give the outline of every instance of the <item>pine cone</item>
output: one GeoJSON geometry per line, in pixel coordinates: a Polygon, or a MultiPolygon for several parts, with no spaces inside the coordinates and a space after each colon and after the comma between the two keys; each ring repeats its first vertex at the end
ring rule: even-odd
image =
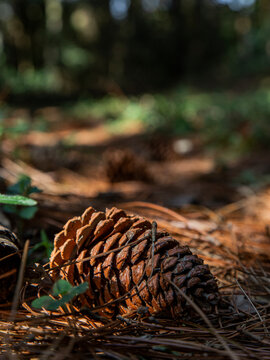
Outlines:
{"type": "Polygon", "coordinates": [[[164,161],[173,161],[179,159],[179,156],[175,151],[173,147],[173,139],[172,139],[159,135],[156,134],[151,137],[148,144],[151,159],[155,161],[163,162],[164,161]]]}
{"type": "Polygon", "coordinates": [[[46,172],[54,171],[56,169],[60,167],[74,170],[78,169],[79,165],[78,157],[76,151],[65,149],[64,145],[58,144],[54,146],[29,146],[26,148],[28,151],[24,159],[29,162],[36,168],[46,172]]]}
{"type": "Polygon", "coordinates": [[[149,182],[152,179],[147,169],[147,164],[141,159],[137,157],[134,153],[127,149],[118,149],[116,150],[111,150],[105,153],[104,158],[105,168],[105,172],[108,178],[112,183],[117,182],[133,180],[149,182]]]}
{"type": "Polygon", "coordinates": [[[204,310],[211,311],[218,300],[217,284],[207,265],[203,265],[203,260],[192,254],[188,246],[182,246],[165,231],[157,230],[154,237],[154,249],[151,248],[153,243],[152,236],[153,232],[151,223],[142,217],[126,215],[124,211],[116,208],[108,209],[104,212],[97,212],[90,206],[81,217],[76,217],[68,221],[61,232],[55,236],[54,247],[50,260],[51,273],[54,280],[60,277],[68,280],[71,284],[76,285],[85,281],[89,282],[89,290],[79,297],[79,306],[85,305],[91,308],[107,304],[98,311],[104,316],[111,317],[144,307],[148,308],[149,313],[177,317],[189,312],[189,306],[177,288],[181,290],[204,308],[204,310]],[[85,261],[67,265],[69,261],[75,259],[79,261],[91,257],[85,261]]]}
{"type": "Polygon", "coordinates": [[[6,228],[0,225],[0,290],[0,303],[4,303],[12,300],[17,279],[17,276],[20,264],[20,256],[18,252],[19,250],[16,244],[18,243],[16,236],[12,232],[6,228]]]}

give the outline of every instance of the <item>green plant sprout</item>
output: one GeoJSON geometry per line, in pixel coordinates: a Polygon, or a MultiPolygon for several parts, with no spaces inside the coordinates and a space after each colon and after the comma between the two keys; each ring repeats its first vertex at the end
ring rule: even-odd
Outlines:
{"type": "Polygon", "coordinates": [[[60,279],[53,285],[52,292],[53,297],[49,296],[42,296],[36,299],[31,303],[32,307],[39,309],[43,308],[50,311],[56,311],[60,307],[66,308],[66,304],[73,300],[73,298],[85,292],[89,287],[87,282],[82,283],[77,286],[72,286],[67,280],[60,279]]]}
{"type": "Polygon", "coordinates": [[[40,250],[41,250],[41,253],[37,256],[35,253],[35,262],[38,261],[44,261],[44,258],[47,259],[49,258],[51,253],[53,249],[53,245],[51,241],[49,239],[45,231],[42,229],[40,233],[40,239],[41,239],[36,245],[35,244],[31,250],[30,248],[29,255],[30,255],[40,250]]]}
{"type": "Polygon", "coordinates": [[[21,175],[16,183],[8,187],[7,191],[8,195],[3,195],[2,203],[7,204],[3,206],[3,210],[7,213],[18,215],[22,219],[32,219],[37,211],[37,203],[35,200],[27,198],[32,194],[42,192],[39,188],[31,185],[31,178],[25,174],[21,175]],[[23,208],[20,206],[24,206],[23,208]]]}

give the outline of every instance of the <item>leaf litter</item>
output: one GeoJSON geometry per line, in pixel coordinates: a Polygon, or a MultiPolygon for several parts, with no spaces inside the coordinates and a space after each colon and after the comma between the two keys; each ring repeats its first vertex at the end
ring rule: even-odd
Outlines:
{"type": "MultiPolygon", "coordinates": [[[[220,206],[216,203],[215,210],[211,210],[205,205],[188,205],[179,209],[172,200],[175,192],[181,193],[187,184],[191,183],[187,190],[188,194],[198,190],[192,170],[179,186],[156,181],[153,185],[136,182],[127,182],[119,184],[109,184],[102,174],[102,168],[95,163],[96,175],[89,179],[89,173],[94,170],[90,160],[88,170],[76,172],[71,169],[58,169],[52,172],[45,172],[22,160],[15,161],[4,155],[0,174],[8,183],[14,183],[20,173],[25,173],[31,177],[34,184],[42,189],[44,193],[34,194],[34,199],[38,201],[38,227],[55,234],[66,220],[79,213],[90,205],[102,210],[114,203],[128,212],[143,216],[151,221],[156,221],[159,227],[166,230],[183,245],[188,245],[194,253],[203,258],[217,278],[222,299],[221,304],[213,314],[207,316],[191,301],[191,305],[198,314],[197,318],[176,320],[145,316],[144,308],[113,320],[102,317],[90,308],[78,309],[72,302],[64,310],[50,311],[38,310],[31,307],[31,302],[42,289],[51,288],[52,283],[41,265],[28,266],[20,279],[22,286],[18,285],[13,303],[0,305],[0,335],[1,359],[56,359],[150,359],[270,359],[270,230],[269,190],[266,188],[245,198],[236,195],[228,196],[228,202],[220,206]],[[171,209],[172,202],[176,210],[171,209]],[[156,204],[164,203],[164,207],[156,204]]],[[[163,170],[155,163],[151,165],[156,178],[163,170]]],[[[209,196],[213,198],[220,190],[219,186],[209,196]]],[[[29,221],[28,227],[37,226],[33,221],[29,221]]],[[[24,260],[27,254],[27,248],[24,252],[24,260]]],[[[224,186],[225,192],[231,190],[224,186]]]]}

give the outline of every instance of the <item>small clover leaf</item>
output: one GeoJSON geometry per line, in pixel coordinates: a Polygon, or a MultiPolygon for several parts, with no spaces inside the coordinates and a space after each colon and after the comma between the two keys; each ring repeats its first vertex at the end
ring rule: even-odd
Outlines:
{"type": "Polygon", "coordinates": [[[86,282],[80,284],[79,285],[72,288],[69,293],[73,297],[77,296],[85,292],[89,287],[88,283],[86,282]]]}
{"type": "Polygon", "coordinates": [[[73,287],[68,281],[61,279],[54,284],[52,291],[52,293],[54,296],[63,295],[67,294],[70,290],[72,290],[73,287]]]}
{"type": "Polygon", "coordinates": [[[37,206],[33,206],[29,207],[23,208],[18,211],[18,215],[23,219],[24,219],[28,220],[33,218],[38,209],[37,206]]]}
{"type": "Polygon", "coordinates": [[[56,299],[49,296],[41,296],[40,298],[36,299],[32,302],[32,306],[39,309],[44,308],[47,310],[54,311],[58,309],[59,307],[63,307],[75,297],[85,292],[88,288],[88,284],[87,282],[80,284],[77,286],[72,286],[67,280],[59,279],[54,285],[52,289],[52,295],[60,298],[56,299]]]}
{"type": "Polygon", "coordinates": [[[44,309],[49,310],[53,311],[56,310],[59,306],[59,301],[54,299],[49,296],[43,296],[39,298],[38,298],[33,301],[31,305],[35,308],[41,309],[42,308],[46,308],[44,309]]]}
{"type": "Polygon", "coordinates": [[[38,187],[34,186],[31,185],[31,179],[28,175],[22,174],[19,178],[17,182],[14,184],[9,186],[8,189],[8,193],[12,194],[16,194],[25,195],[27,196],[34,193],[40,193],[41,191],[38,187]]]}

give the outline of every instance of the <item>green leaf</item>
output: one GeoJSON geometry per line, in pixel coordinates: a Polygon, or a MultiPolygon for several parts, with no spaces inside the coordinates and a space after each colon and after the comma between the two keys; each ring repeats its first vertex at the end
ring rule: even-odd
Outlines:
{"type": "Polygon", "coordinates": [[[49,239],[44,229],[41,229],[40,235],[41,237],[41,241],[43,245],[43,246],[48,247],[52,246],[52,244],[49,239]]]}
{"type": "Polygon", "coordinates": [[[46,251],[46,256],[49,257],[50,257],[51,252],[53,251],[53,247],[54,247],[52,242],[49,239],[45,231],[42,228],[41,233],[41,243],[45,249],[46,251]]]}
{"type": "Polygon", "coordinates": [[[85,283],[82,283],[77,286],[72,288],[69,293],[74,297],[79,295],[83,293],[89,288],[89,284],[87,282],[83,282],[85,283]]]}
{"type": "Polygon", "coordinates": [[[69,291],[65,294],[62,297],[59,301],[61,302],[61,305],[59,306],[62,306],[67,303],[69,302],[75,297],[85,292],[88,288],[89,287],[87,282],[86,282],[74,287],[72,287],[70,291],[69,291]]]}
{"type": "Polygon", "coordinates": [[[28,176],[24,174],[22,174],[21,176],[20,174],[18,181],[14,184],[9,186],[8,188],[8,192],[12,194],[18,194],[27,195],[28,191],[27,190],[30,186],[31,182],[31,178],[28,176]]]}
{"type": "Polygon", "coordinates": [[[29,206],[33,206],[37,204],[37,201],[20,195],[10,195],[0,194],[0,203],[14,205],[29,206]]]}
{"type": "Polygon", "coordinates": [[[67,294],[73,288],[71,284],[68,281],[61,279],[55,283],[53,287],[52,292],[54,296],[63,295],[67,294]]]}
{"type": "Polygon", "coordinates": [[[17,208],[18,210],[17,206],[11,205],[3,205],[2,208],[5,213],[13,214],[17,214],[17,208]]]}
{"type": "Polygon", "coordinates": [[[68,294],[63,295],[61,299],[59,299],[59,306],[63,306],[71,301],[74,297],[71,293],[66,293],[68,294]]]}
{"type": "Polygon", "coordinates": [[[44,258],[49,258],[51,253],[53,249],[53,244],[49,239],[45,231],[42,229],[40,233],[40,238],[42,239],[29,250],[29,255],[41,249],[42,254],[35,254],[35,256],[36,258],[40,256],[41,258],[39,259],[44,260],[44,258]]]}
{"type": "Polygon", "coordinates": [[[31,186],[29,190],[28,194],[39,193],[43,192],[42,191],[42,190],[35,186],[31,186]]]}
{"type": "Polygon", "coordinates": [[[50,296],[41,296],[41,297],[36,299],[31,303],[32,307],[37,308],[39,309],[44,308],[47,310],[54,311],[55,309],[56,311],[59,306],[59,300],[52,299],[50,296]]]}
{"type": "Polygon", "coordinates": [[[25,195],[27,196],[34,193],[39,193],[43,191],[39,189],[39,188],[35,186],[31,186],[31,179],[28,175],[22,174],[16,183],[8,187],[8,193],[12,194],[25,195]]]}
{"type": "Polygon", "coordinates": [[[160,345],[156,345],[152,346],[153,351],[154,350],[166,352],[169,350],[168,347],[160,345]]]}
{"type": "Polygon", "coordinates": [[[18,213],[18,214],[21,218],[26,219],[28,220],[33,218],[37,210],[37,207],[35,206],[31,207],[29,207],[20,209],[18,213]]]}

